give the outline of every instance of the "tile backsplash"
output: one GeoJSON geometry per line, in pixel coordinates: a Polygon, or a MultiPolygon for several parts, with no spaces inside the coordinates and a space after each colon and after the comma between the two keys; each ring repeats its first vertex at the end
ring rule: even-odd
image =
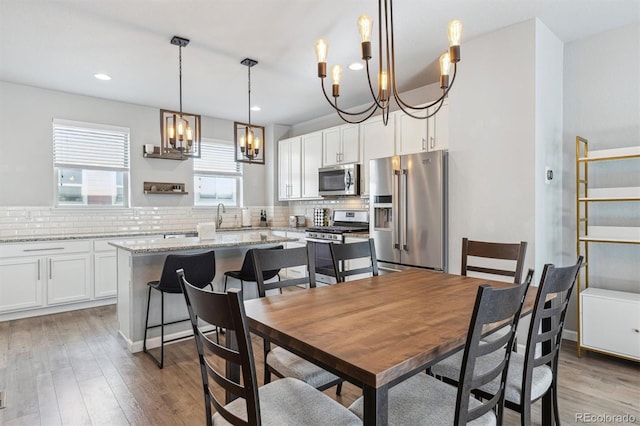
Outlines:
{"type": "MultiPolygon", "coordinates": [[[[44,207],[0,207],[0,237],[57,236],[110,233],[160,232],[195,231],[197,223],[216,221],[217,208],[165,207],[139,207],[123,209],[56,209],[44,207]]],[[[260,210],[266,210],[269,226],[288,226],[289,206],[249,206],[252,226],[260,226],[260,210]]],[[[225,213],[222,213],[223,220],[222,227],[238,227],[242,225],[242,213],[240,208],[227,208],[225,213]]]]}
{"type": "MultiPolygon", "coordinates": [[[[138,207],[119,209],[57,209],[46,207],[0,207],[0,238],[39,236],[71,236],[87,234],[95,234],[165,232],[195,231],[198,223],[216,221],[217,208],[167,207],[138,207]]],[[[252,226],[260,226],[260,210],[266,210],[269,227],[287,227],[289,215],[305,215],[307,227],[313,224],[313,208],[336,209],[368,209],[368,200],[357,198],[314,200],[306,201],[291,201],[288,206],[253,206],[249,207],[252,226]]],[[[223,216],[222,227],[240,227],[242,223],[242,212],[240,208],[227,208],[223,216]]]]}

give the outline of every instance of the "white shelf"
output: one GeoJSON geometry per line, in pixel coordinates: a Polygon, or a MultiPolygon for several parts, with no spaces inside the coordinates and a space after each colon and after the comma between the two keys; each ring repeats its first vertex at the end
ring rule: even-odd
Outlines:
{"type": "Polygon", "coordinates": [[[640,244],[640,227],[630,227],[608,226],[589,226],[587,235],[580,236],[580,241],[591,242],[602,242],[623,243],[640,244]]]}
{"type": "Polygon", "coordinates": [[[578,201],[586,201],[590,202],[599,201],[636,201],[640,200],[640,187],[621,187],[617,188],[589,188],[588,193],[588,197],[580,197],[578,201]]]}
{"type": "Polygon", "coordinates": [[[590,287],[589,288],[582,290],[580,294],[596,297],[613,300],[623,300],[633,302],[640,303],[640,294],[614,290],[598,288],[590,287]]]}
{"type": "Polygon", "coordinates": [[[631,146],[633,147],[617,148],[613,149],[597,150],[589,151],[587,157],[580,157],[577,161],[589,161],[608,160],[640,157],[640,146],[631,146]]]}

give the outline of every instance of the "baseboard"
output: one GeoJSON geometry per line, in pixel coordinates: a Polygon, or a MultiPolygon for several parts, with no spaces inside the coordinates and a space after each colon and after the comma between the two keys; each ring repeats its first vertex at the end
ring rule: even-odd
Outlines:
{"type": "Polygon", "coordinates": [[[577,331],[569,330],[564,329],[563,332],[562,336],[564,340],[568,340],[570,341],[577,342],[578,340],[578,336],[577,331]]]}
{"type": "Polygon", "coordinates": [[[101,299],[83,302],[77,302],[59,305],[45,307],[18,311],[2,314],[0,314],[0,322],[26,318],[52,314],[84,309],[114,304],[116,304],[117,300],[114,296],[109,298],[101,299]]]}
{"type": "MultiPolygon", "coordinates": [[[[191,329],[169,334],[165,334],[165,346],[193,337],[193,333],[191,329]],[[167,340],[174,340],[168,343],[167,340]]],[[[127,344],[128,348],[131,353],[141,352],[143,349],[143,341],[141,340],[133,341],[127,338],[120,332],[120,334],[127,344]]],[[[148,338],[146,346],[149,349],[160,347],[161,340],[160,335],[156,337],[148,338]]],[[[215,327],[211,326],[207,326],[199,328],[206,333],[215,330],[215,327]]]]}

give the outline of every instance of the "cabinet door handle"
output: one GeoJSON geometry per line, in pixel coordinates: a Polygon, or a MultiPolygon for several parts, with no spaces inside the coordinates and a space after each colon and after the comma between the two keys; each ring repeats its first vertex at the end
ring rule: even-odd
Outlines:
{"type": "Polygon", "coordinates": [[[38,281],[42,280],[41,279],[41,261],[42,260],[38,259],[38,264],[37,268],[38,274],[38,281]]]}
{"type": "Polygon", "coordinates": [[[27,249],[23,249],[23,252],[33,252],[39,251],[58,250],[62,250],[65,248],[63,247],[53,247],[51,248],[43,248],[27,249]]]}
{"type": "Polygon", "coordinates": [[[640,333],[640,329],[636,328],[634,328],[633,331],[637,333],[640,333]]]}
{"type": "Polygon", "coordinates": [[[52,261],[53,260],[49,259],[49,279],[52,279],[52,261]]]}
{"type": "Polygon", "coordinates": [[[422,140],[422,150],[425,150],[426,148],[426,138],[423,137],[422,140]]]}
{"type": "Polygon", "coordinates": [[[430,137],[430,147],[433,148],[435,147],[435,139],[434,137],[430,137]]]}
{"type": "Polygon", "coordinates": [[[336,152],[336,163],[340,162],[339,161],[339,154],[340,153],[336,152]]]}

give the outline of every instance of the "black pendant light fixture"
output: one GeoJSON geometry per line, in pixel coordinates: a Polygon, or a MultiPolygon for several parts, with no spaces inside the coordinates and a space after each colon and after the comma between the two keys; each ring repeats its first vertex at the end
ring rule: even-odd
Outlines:
{"type": "Polygon", "coordinates": [[[443,93],[438,99],[424,106],[411,106],[401,99],[397,89],[393,17],[393,0],[378,0],[378,47],[379,63],[377,92],[372,84],[369,61],[372,57],[371,35],[373,30],[373,19],[368,15],[360,16],[357,23],[360,34],[362,58],[365,61],[370,92],[373,100],[370,105],[359,111],[352,112],[341,109],[338,105],[338,98],[340,94],[340,82],[342,75],[342,69],[340,65],[334,65],[331,70],[332,80],[332,90],[333,102],[329,97],[325,89],[324,80],[327,74],[327,63],[328,43],[323,39],[316,40],[315,47],[318,63],[318,76],[321,80],[323,93],[328,102],[345,122],[352,123],[361,123],[371,117],[378,109],[382,110],[383,121],[386,126],[388,121],[390,106],[392,97],[402,112],[413,118],[420,119],[426,119],[434,115],[438,112],[455,80],[457,69],[457,64],[460,60],[460,38],[462,27],[461,21],[453,20],[449,25],[449,51],[440,56],[440,66],[441,70],[440,85],[443,93]],[[453,64],[453,78],[449,81],[450,65],[453,64]],[[427,110],[432,107],[436,108],[429,114],[427,110]]]}
{"type": "Polygon", "coordinates": [[[179,47],[179,111],[160,110],[161,128],[161,155],[172,158],[176,158],[193,157],[200,158],[201,152],[200,115],[197,115],[184,112],[182,106],[182,48],[187,46],[191,40],[177,36],[174,36],[171,40],[171,44],[179,47]]]}
{"type": "Polygon", "coordinates": [[[251,124],[251,68],[259,63],[255,60],[246,58],[241,61],[241,64],[247,66],[248,72],[248,123],[234,122],[235,159],[236,162],[259,164],[265,164],[265,153],[264,155],[265,141],[264,136],[265,134],[264,127],[251,124]]]}

